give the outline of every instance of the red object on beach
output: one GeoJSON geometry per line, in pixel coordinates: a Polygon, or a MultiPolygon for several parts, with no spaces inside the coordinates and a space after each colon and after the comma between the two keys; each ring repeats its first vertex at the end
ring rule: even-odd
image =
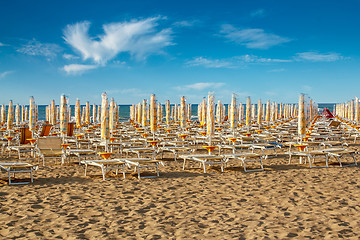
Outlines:
{"type": "Polygon", "coordinates": [[[330,109],[325,108],[322,113],[323,116],[327,118],[334,118],[333,114],[328,110],[330,109]]]}

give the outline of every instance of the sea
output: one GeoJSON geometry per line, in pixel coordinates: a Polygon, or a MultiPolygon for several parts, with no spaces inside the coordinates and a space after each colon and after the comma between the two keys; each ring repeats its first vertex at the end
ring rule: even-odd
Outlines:
{"type": "MultiPolygon", "coordinates": [[[[130,113],[130,106],[132,105],[119,105],[119,118],[121,121],[125,121],[129,119],[130,113]]],[[[46,105],[38,105],[38,120],[40,120],[41,121],[46,119],[45,110],[46,112],[46,105]]],[[[325,108],[328,108],[332,113],[335,103],[321,103],[319,104],[318,105],[319,111],[320,111],[325,108]]],[[[196,116],[197,114],[197,109],[198,105],[196,104],[192,104],[191,114],[192,116],[196,116]]],[[[72,116],[74,116],[75,111],[75,107],[74,105],[70,105],[71,109],[72,116]]],[[[225,104],[226,108],[227,110],[227,104],[225,104]]],[[[82,108],[84,106],[81,106],[81,110],[82,108]]],[[[92,107],[89,108],[92,109],[92,107]]],[[[91,115],[93,114],[91,113],[90,113],[91,115]]]]}

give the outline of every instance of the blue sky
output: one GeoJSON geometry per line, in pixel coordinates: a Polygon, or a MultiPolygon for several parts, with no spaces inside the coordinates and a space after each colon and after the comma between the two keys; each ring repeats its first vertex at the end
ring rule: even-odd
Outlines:
{"type": "Polygon", "coordinates": [[[268,99],[279,102],[297,102],[299,93],[306,93],[317,102],[343,102],[359,96],[360,82],[360,1],[225,1],[44,1],[6,0],[0,2],[0,77],[1,87],[0,104],[6,104],[11,99],[16,103],[27,104],[30,96],[34,96],[37,104],[48,104],[53,98],[58,102],[62,93],[68,95],[72,105],[78,97],[82,102],[100,103],[101,93],[105,91],[120,104],[137,103],[155,92],[159,101],[180,102],[180,96],[186,96],[189,103],[198,103],[209,92],[215,92],[216,99],[229,104],[232,93],[236,93],[239,101],[244,102],[248,95],[255,101],[260,98],[264,101],[268,99]]]}

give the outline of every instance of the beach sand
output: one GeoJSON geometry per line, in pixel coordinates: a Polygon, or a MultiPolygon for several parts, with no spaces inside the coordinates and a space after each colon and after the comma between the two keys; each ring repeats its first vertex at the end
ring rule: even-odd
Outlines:
{"type": "MultiPolygon", "coordinates": [[[[75,162],[62,166],[50,162],[45,168],[41,167],[35,174],[34,184],[10,186],[4,181],[0,186],[0,235],[2,239],[130,239],[311,239],[358,239],[360,222],[360,185],[358,179],[360,172],[359,167],[350,167],[340,168],[337,162],[332,158],[330,168],[309,169],[307,165],[287,164],[288,157],[281,154],[278,158],[268,159],[264,162],[265,172],[244,173],[239,163],[232,162],[233,166],[228,168],[222,174],[219,167],[210,167],[207,174],[203,174],[201,168],[181,170],[181,161],[176,162],[168,155],[164,160],[165,166],[160,168],[160,178],[138,180],[129,169],[125,180],[118,174],[118,179],[103,181],[98,168],[89,168],[89,176],[84,177],[84,168],[75,162]]],[[[2,161],[16,159],[15,155],[9,158],[3,154],[2,161]]],[[[2,174],[2,179],[6,180],[6,175],[2,174]]]]}

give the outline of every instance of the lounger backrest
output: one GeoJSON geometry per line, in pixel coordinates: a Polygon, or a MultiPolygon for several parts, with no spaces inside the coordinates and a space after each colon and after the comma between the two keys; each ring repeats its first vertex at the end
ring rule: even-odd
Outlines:
{"type": "Polygon", "coordinates": [[[30,130],[29,132],[29,127],[27,126],[25,127],[21,127],[20,130],[20,144],[27,144],[31,142],[25,139],[30,139],[32,138],[32,134],[30,130]]]}
{"type": "Polygon", "coordinates": [[[41,134],[40,132],[40,137],[42,137],[49,136],[51,128],[52,128],[52,125],[50,124],[43,124],[42,127],[41,134]]]}
{"type": "Polygon", "coordinates": [[[74,129],[75,123],[73,122],[69,122],[68,125],[67,131],[67,135],[68,137],[72,137],[74,134],[74,129]]]}
{"type": "Polygon", "coordinates": [[[331,121],[329,125],[331,127],[335,127],[335,128],[339,126],[340,124],[340,122],[338,121],[331,121]]]}
{"type": "Polygon", "coordinates": [[[57,137],[47,137],[45,138],[39,138],[38,141],[38,148],[41,149],[59,149],[61,148],[61,144],[62,142],[61,138],[57,137]]]}

